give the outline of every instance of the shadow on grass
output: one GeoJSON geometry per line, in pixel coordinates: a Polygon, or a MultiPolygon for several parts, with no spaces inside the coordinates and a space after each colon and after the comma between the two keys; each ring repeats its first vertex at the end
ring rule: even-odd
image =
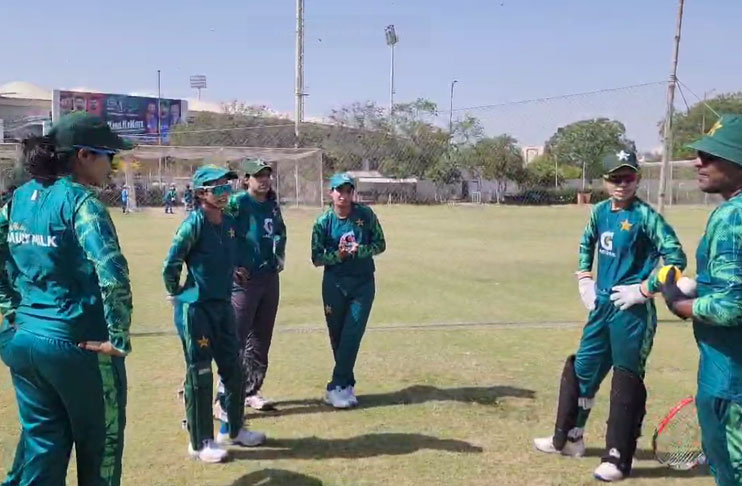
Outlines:
{"type": "Polygon", "coordinates": [[[684,471],[671,469],[658,464],[658,466],[651,468],[639,468],[639,467],[632,469],[631,478],[672,478],[683,479],[681,478],[692,479],[706,476],[710,476],[710,469],[706,466],[700,466],[692,470],[684,471]]]}
{"type": "Polygon", "coordinates": [[[262,469],[264,470],[255,471],[245,475],[233,482],[230,486],[322,486],[323,482],[317,478],[286,470],[278,469],[262,469]]]}
{"type": "MultiPolygon", "coordinates": [[[[415,385],[395,392],[358,395],[359,407],[363,409],[387,406],[418,404],[435,401],[455,401],[463,403],[476,403],[482,405],[496,405],[501,398],[510,397],[535,399],[535,391],[511,386],[444,388],[426,385],[415,385]]],[[[304,399],[300,400],[289,400],[275,403],[279,410],[271,412],[263,412],[247,415],[251,417],[258,417],[267,413],[285,415],[306,414],[333,411],[336,410],[322,403],[321,399],[304,399]]]]}
{"type": "Polygon", "coordinates": [[[411,454],[420,450],[436,450],[457,453],[481,453],[483,449],[464,441],[452,439],[441,439],[431,436],[419,434],[395,433],[375,433],[344,439],[328,439],[313,437],[294,439],[269,439],[263,447],[252,449],[243,449],[230,451],[230,455],[236,459],[263,460],[296,459],[304,459],[308,460],[338,458],[350,459],[411,454]]]}

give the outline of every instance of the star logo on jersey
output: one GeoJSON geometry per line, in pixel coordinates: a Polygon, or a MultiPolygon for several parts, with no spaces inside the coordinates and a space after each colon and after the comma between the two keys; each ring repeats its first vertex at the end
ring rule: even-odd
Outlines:
{"type": "Polygon", "coordinates": [[[232,228],[230,228],[228,232],[230,238],[234,238],[236,233],[235,234],[235,230],[232,228]]]}
{"type": "Polygon", "coordinates": [[[201,337],[203,338],[197,339],[197,343],[200,349],[201,348],[208,348],[209,346],[209,340],[207,337],[203,336],[201,337]]]}
{"type": "Polygon", "coordinates": [[[325,308],[325,314],[327,315],[331,315],[332,313],[332,307],[330,305],[326,305],[325,308]]]}
{"type": "Polygon", "coordinates": [[[633,225],[627,219],[621,222],[621,230],[624,231],[630,231],[633,225]]]}
{"type": "Polygon", "coordinates": [[[364,225],[364,220],[360,218],[357,220],[356,221],[356,225],[360,227],[363,227],[364,225]]]}
{"type": "Polygon", "coordinates": [[[717,121],[711,128],[708,132],[707,135],[710,136],[714,136],[717,130],[723,128],[723,123],[722,125],[721,121],[717,121]]]}
{"type": "Polygon", "coordinates": [[[615,155],[618,157],[619,161],[628,161],[630,156],[631,155],[623,150],[622,150],[615,155]]]}

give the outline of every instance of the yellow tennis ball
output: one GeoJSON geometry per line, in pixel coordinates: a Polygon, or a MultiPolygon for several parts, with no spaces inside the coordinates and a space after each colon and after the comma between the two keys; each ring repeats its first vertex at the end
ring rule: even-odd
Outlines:
{"type": "Polygon", "coordinates": [[[670,270],[674,268],[675,270],[675,277],[674,282],[677,282],[682,276],[682,272],[678,267],[671,265],[666,265],[661,267],[657,274],[657,278],[659,282],[663,284],[667,283],[667,277],[670,270]]]}

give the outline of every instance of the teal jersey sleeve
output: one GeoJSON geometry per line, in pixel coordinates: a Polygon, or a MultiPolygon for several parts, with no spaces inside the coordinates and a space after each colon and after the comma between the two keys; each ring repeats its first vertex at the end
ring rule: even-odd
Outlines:
{"type": "Polygon", "coordinates": [[[366,244],[359,244],[357,251],[356,258],[360,259],[373,257],[384,252],[386,248],[386,244],[384,234],[381,226],[375,213],[370,209],[368,209],[368,220],[370,235],[370,242],[366,244]]]}
{"type": "Polygon", "coordinates": [[[287,230],[277,200],[274,220],[275,233],[274,237],[276,242],[275,253],[278,258],[282,261],[285,261],[285,256],[287,240],[287,230]]]}
{"type": "Polygon", "coordinates": [[[238,218],[241,204],[241,201],[244,196],[245,192],[241,192],[236,194],[232,194],[229,199],[227,205],[224,210],[224,214],[226,214],[234,218],[238,218]]]}
{"type": "Polygon", "coordinates": [[[180,279],[183,265],[187,256],[200,237],[201,225],[202,220],[196,216],[197,212],[194,212],[182,223],[176,232],[163,266],[163,275],[165,287],[169,295],[175,295],[180,293],[180,279]]]}
{"type": "Polygon", "coordinates": [[[342,262],[339,251],[335,248],[325,248],[326,235],[330,232],[330,212],[333,210],[329,210],[317,219],[313,227],[311,238],[311,260],[315,266],[329,266],[338,264],[342,262]]]}
{"type": "Polygon", "coordinates": [[[728,203],[718,209],[710,218],[706,232],[699,248],[699,255],[705,253],[699,260],[698,265],[699,297],[694,301],[693,308],[694,317],[706,324],[720,326],[742,326],[742,204],[732,204],[728,203]]]}
{"type": "Polygon", "coordinates": [[[8,271],[9,254],[9,246],[7,241],[9,229],[9,207],[6,203],[0,211],[0,312],[3,317],[12,321],[14,316],[15,310],[20,300],[20,296],[13,287],[11,283],[8,271]]]}
{"type": "MultiPolygon", "coordinates": [[[[646,212],[644,220],[645,231],[648,237],[655,247],[662,258],[664,265],[673,265],[677,267],[681,270],[685,270],[687,263],[687,257],[677,236],[674,230],[666,221],[662,215],[657,212],[652,210],[646,212]]],[[[657,273],[655,272],[648,278],[647,287],[650,292],[655,293],[660,291],[660,284],[657,278],[657,273]]]]}
{"type": "Polygon", "coordinates": [[[92,263],[97,275],[109,338],[114,348],[121,352],[128,354],[131,350],[129,331],[131,322],[132,304],[132,296],[127,262],[121,251],[114,225],[104,205],[94,197],[87,197],[76,209],[74,220],[74,230],[78,241],[87,259],[92,263]]]}
{"type": "Polygon", "coordinates": [[[597,214],[602,205],[598,203],[591,211],[590,218],[583,232],[583,234],[580,240],[578,262],[578,272],[591,272],[592,270],[595,250],[595,245],[598,237],[597,220],[597,214]]]}

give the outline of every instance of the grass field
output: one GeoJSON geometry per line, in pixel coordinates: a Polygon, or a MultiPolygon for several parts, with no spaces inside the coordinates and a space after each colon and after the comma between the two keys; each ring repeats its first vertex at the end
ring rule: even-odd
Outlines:
{"type": "MultiPolygon", "coordinates": [[[[588,208],[438,207],[376,207],[387,237],[387,252],[377,259],[377,298],[357,366],[359,409],[336,412],[319,403],[331,366],[331,353],[324,329],[319,287],[321,272],[309,263],[309,233],[316,209],[284,210],[289,232],[288,263],[282,278],[282,297],[265,394],[280,401],[278,413],[248,414],[251,427],[266,432],[270,439],[264,448],[236,451],[232,462],[222,465],[205,465],[186,459],[187,435],[179,426],[184,411],[174,395],[183,375],[183,359],[160,277],[161,263],[181,215],[169,217],[157,211],[114,217],[131,270],[134,292],[134,352],[128,360],[129,397],[124,484],[140,486],[415,485],[594,485],[591,475],[602,449],[607,408],[607,389],[601,390],[586,435],[591,456],[577,461],[534,454],[530,438],[551,432],[558,379],[565,356],[575,350],[585,312],[578,299],[574,274],[578,241],[588,214],[588,208]]],[[[697,354],[690,327],[672,320],[664,310],[648,369],[649,409],[633,481],[636,485],[711,485],[714,481],[698,472],[680,473],[663,468],[652,460],[649,442],[654,425],[675,401],[693,392],[697,354]]],[[[0,468],[10,463],[18,432],[16,407],[6,370],[0,374],[0,468]]],[[[670,211],[669,218],[678,231],[695,269],[693,257],[709,208],[686,208],[670,211]]],[[[72,473],[67,484],[77,484],[72,473]]]]}

